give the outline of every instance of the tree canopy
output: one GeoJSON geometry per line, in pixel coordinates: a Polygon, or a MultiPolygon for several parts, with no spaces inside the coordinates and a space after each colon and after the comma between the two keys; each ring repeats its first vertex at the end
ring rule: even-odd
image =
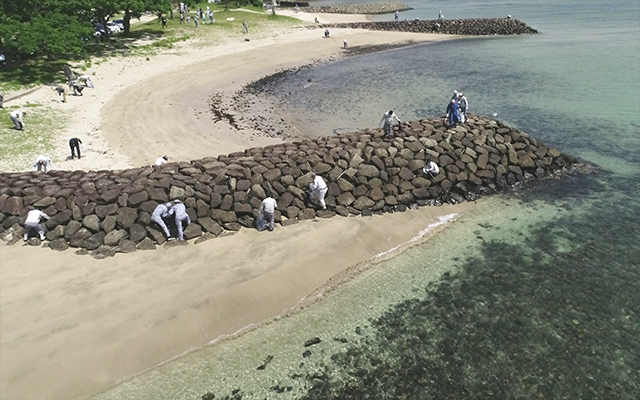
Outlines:
{"type": "Polygon", "coordinates": [[[0,5],[0,51],[12,55],[30,55],[51,57],[57,55],[77,55],[83,52],[93,34],[95,22],[105,25],[115,14],[123,13],[125,22],[125,35],[130,32],[130,19],[140,17],[144,12],[165,13],[170,11],[172,0],[1,0],[0,5]]]}

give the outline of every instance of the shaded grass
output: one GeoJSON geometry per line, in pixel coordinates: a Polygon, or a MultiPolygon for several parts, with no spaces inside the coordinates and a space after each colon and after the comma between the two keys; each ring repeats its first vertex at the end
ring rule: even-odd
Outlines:
{"type": "Polygon", "coordinates": [[[28,170],[36,157],[40,154],[48,155],[54,148],[54,144],[59,132],[67,125],[69,118],[67,114],[62,111],[56,110],[38,103],[29,103],[19,108],[28,113],[23,118],[26,126],[23,131],[16,131],[8,114],[18,107],[6,107],[0,110],[0,172],[14,172],[28,170]]]}

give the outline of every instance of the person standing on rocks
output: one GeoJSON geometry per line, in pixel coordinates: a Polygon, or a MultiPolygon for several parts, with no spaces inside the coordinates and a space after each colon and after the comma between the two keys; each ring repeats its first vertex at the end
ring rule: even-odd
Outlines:
{"type": "Polygon", "coordinates": [[[399,15],[400,17],[399,11],[396,11],[394,15],[394,18],[397,23],[399,20],[399,15]]]}
{"type": "Polygon", "coordinates": [[[468,101],[465,95],[461,92],[459,92],[457,101],[460,109],[461,117],[461,122],[467,122],[468,120],[467,114],[468,108],[468,101]]]}
{"type": "Polygon", "coordinates": [[[171,203],[167,203],[165,204],[159,204],[155,209],[151,217],[152,221],[162,228],[168,240],[172,239],[169,231],[163,219],[166,218],[170,215],[170,211],[172,207],[171,203]]]}
{"type": "Polygon", "coordinates": [[[384,124],[383,126],[383,130],[386,138],[387,137],[391,137],[393,134],[393,130],[394,120],[398,122],[399,125],[401,122],[397,116],[393,111],[394,110],[390,110],[390,111],[384,114],[379,124],[384,124]]]}
{"type": "Polygon", "coordinates": [[[82,144],[82,141],[78,138],[73,138],[69,140],[69,144],[71,151],[71,159],[74,159],[75,155],[76,150],[77,152],[77,156],[79,160],[81,157],[80,148],[80,144],[82,144]]]}
{"type": "Polygon", "coordinates": [[[37,156],[32,167],[34,170],[41,171],[43,170],[46,173],[48,169],[52,169],[53,165],[52,161],[49,157],[42,155],[38,155],[40,156],[37,156]]]}
{"type": "MultiPolygon", "coordinates": [[[[269,231],[274,231],[274,216],[275,208],[277,208],[277,202],[270,195],[264,199],[261,204],[261,207],[259,212],[263,221],[263,223],[269,231]]],[[[258,223],[258,230],[263,230],[265,226],[261,227],[258,223]]]]}
{"type": "Polygon", "coordinates": [[[41,218],[48,220],[50,217],[42,211],[36,209],[28,212],[25,222],[24,237],[24,241],[27,241],[32,230],[36,230],[40,237],[41,242],[45,240],[44,230],[40,222],[41,218]]]}
{"type": "Polygon", "coordinates": [[[444,20],[444,16],[441,11],[442,10],[438,10],[438,20],[444,20]]]}
{"type": "Polygon", "coordinates": [[[461,121],[459,107],[456,101],[452,99],[448,106],[447,105],[446,113],[446,117],[445,117],[448,121],[450,127],[454,127],[456,123],[461,121]]]}
{"type": "Polygon", "coordinates": [[[325,196],[328,190],[328,188],[323,178],[315,173],[312,173],[312,178],[313,180],[309,187],[311,192],[310,197],[311,201],[315,203],[321,205],[322,209],[326,209],[326,205],[324,199],[325,196]]]}
{"type": "Polygon", "coordinates": [[[164,155],[166,156],[159,157],[155,162],[154,165],[159,166],[166,164],[168,160],[168,156],[164,155]]]}
{"type": "Polygon", "coordinates": [[[10,113],[10,117],[14,124],[16,130],[20,130],[20,131],[24,129],[25,125],[23,121],[23,116],[24,116],[28,113],[17,110],[10,113]]]}
{"type": "Polygon", "coordinates": [[[190,225],[191,221],[186,209],[185,205],[179,200],[175,200],[174,204],[168,214],[175,216],[175,223],[177,227],[178,231],[178,238],[180,241],[184,241],[183,228],[183,224],[186,223],[186,227],[190,225]]]}

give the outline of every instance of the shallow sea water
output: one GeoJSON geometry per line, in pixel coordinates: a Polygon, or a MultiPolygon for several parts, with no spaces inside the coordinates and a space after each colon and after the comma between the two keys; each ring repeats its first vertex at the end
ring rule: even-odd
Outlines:
{"type": "Polygon", "coordinates": [[[474,211],[457,220],[437,236],[373,266],[306,309],[233,339],[191,353],[123,383],[96,397],[100,399],[198,399],[209,391],[219,398],[248,399],[455,399],[486,398],[511,399],[636,399],[640,389],[640,156],[640,4],[633,1],[536,1],[534,5],[521,1],[463,1],[457,4],[438,2],[407,2],[416,9],[402,14],[408,17],[433,18],[440,7],[447,18],[492,17],[510,14],[540,30],[542,35],[505,38],[483,38],[384,51],[297,72],[278,84],[286,114],[305,116],[295,121],[299,128],[318,135],[376,125],[383,111],[394,108],[402,120],[441,115],[454,87],[467,93],[472,112],[497,117],[562,150],[601,167],[597,173],[540,182],[514,192],[481,199],[474,211]],[[322,342],[305,348],[305,342],[317,336],[322,342]],[[256,369],[272,356],[263,370],[256,369]]]}

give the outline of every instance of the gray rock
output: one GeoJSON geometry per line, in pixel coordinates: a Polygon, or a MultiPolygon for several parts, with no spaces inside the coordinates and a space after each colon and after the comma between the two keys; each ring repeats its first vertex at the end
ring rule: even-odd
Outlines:
{"type": "Polygon", "coordinates": [[[90,253],[93,258],[98,259],[103,259],[115,256],[116,252],[116,248],[115,247],[107,246],[102,246],[93,251],[90,253]]]}
{"type": "MultiPolygon", "coordinates": [[[[86,239],[92,236],[92,234],[88,229],[84,228],[81,228],[78,230],[67,239],[71,247],[84,247],[82,245],[85,239],[86,239]]],[[[64,235],[66,236],[67,231],[64,235]]]]}
{"type": "Polygon", "coordinates": [[[126,229],[131,227],[136,220],[138,215],[136,209],[128,207],[121,207],[118,212],[116,217],[117,219],[117,226],[121,229],[126,229]]]}
{"type": "Polygon", "coordinates": [[[88,229],[92,232],[95,233],[99,231],[100,229],[100,220],[98,216],[94,214],[87,216],[83,218],[82,223],[83,226],[88,229]]]}
{"type": "MultiPolygon", "coordinates": [[[[128,237],[128,233],[124,230],[113,230],[111,231],[105,235],[104,240],[104,244],[108,246],[116,246],[121,240],[126,238],[128,237]]],[[[145,230],[145,237],[146,235],[146,228],[145,230]]]]}
{"type": "Polygon", "coordinates": [[[129,239],[134,242],[137,243],[139,242],[146,237],[147,237],[147,231],[145,227],[143,225],[136,223],[137,224],[133,224],[129,230],[129,239]]]}
{"type": "Polygon", "coordinates": [[[135,252],[137,249],[136,245],[133,241],[125,239],[122,239],[118,244],[115,250],[120,253],[128,253],[135,252]]]}
{"type": "Polygon", "coordinates": [[[170,190],[169,197],[170,199],[175,200],[175,199],[184,200],[186,196],[186,192],[185,189],[176,186],[172,186],[170,190]]]}
{"type": "Polygon", "coordinates": [[[63,238],[64,236],[65,231],[65,227],[61,225],[57,225],[53,230],[47,232],[46,235],[47,240],[52,241],[57,240],[55,239],[63,238]]]}
{"type": "Polygon", "coordinates": [[[200,218],[199,217],[198,222],[206,231],[211,233],[216,236],[222,233],[223,230],[221,226],[210,218],[208,217],[204,217],[206,218],[200,218]]]}
{"type": "Polygon", "coordinates": [[[26,241],[27,245],[32,246],[39,246],[43,243],[42,242],[39,237],[31,237],[26,241]]]}
{"type": "Polygon", "coordinates": [[[202,235],[202,230],[200,225],[196,223],[191,223],[184,231],[184,238],[188,240],[193,239],[202,235]]]}
{"type": "Polygon", "coordinates": [[[354,208],[361,211],[365,209],[373,207],[375,205],[375,201],[366,196],[362,196],[358,197],[353,204],[354,208]]]}
{"type": "Polygon", "coordinates": [[[143,239],[137,246],[138,250],[155,250],[156,248],[155,244],[153,242],[150,238],[146,237],[148,238],[143,239]]]}
{"type": "Polygon", "coordinates": [[[49,247],[53,250],[60,251],[64,251],[68,249],[69,245],[67,241],[63,238],[59,238],[49,242],[49,247]]]}
{"type": "Polygon", "coordinates": [[[94,250],[103,245],[104,241],[104,237],[106,236],[106,233],[102,232],[98,232],[87,238],[82,241],[80,247],[82,247],[88,250],[94,250]]]}
{"type": "Polygon", "coordinates": [[[45,197],[40,200],[34,203],[33,206],[36,207],[41,208],[45,208],[50,206],[56,203],[56,199],[52,197],[45,197]]]}
{"type": "Polygon", "coordinates": [[[112,215],[108,215],[104,219],[100,224],[102,229],[103,230],[108,233],[114,229],[115,229],[117,220],[116,216],[112,215]]]}

